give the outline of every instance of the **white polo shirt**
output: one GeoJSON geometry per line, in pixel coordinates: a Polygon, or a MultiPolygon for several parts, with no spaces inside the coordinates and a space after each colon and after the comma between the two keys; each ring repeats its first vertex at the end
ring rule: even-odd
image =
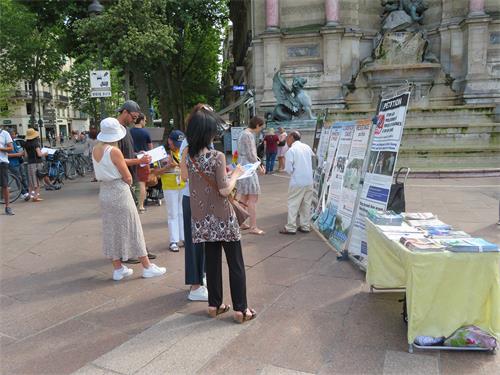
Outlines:
{"type": "Polygon", "coordinates": [[[303,187],[313,185],[313,177],[312,158],[314,154],[311,148],[306,144],[299,141],[295,141],[288,150],[285,155],[285,171],[291,175],[290,187],[303,187]]]}
{"type": "MultiPolygon", "coordinates": [[[[11,137],[9,132],[2,129],[0,129],[0,148],[6,148],[8,144],[12,143],[13,141],[11,137]]],[[[9,163],[8,154],[6,151],[0,151],[0,162],[3,163],[9,163]]]]}

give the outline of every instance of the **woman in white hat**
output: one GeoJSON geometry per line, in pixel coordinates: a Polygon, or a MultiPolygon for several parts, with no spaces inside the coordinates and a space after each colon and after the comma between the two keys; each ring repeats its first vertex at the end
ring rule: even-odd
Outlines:
{"type": "Polygon", "coordinates": [[[42,158],[48,154],[46,153],[42,153],[40,143],[39,132],[32,128],[29,128],[26,133],[26,143],[25,148],[27,156],[28,172],[29,192],[31,192],[31,197],[33,202],[39,202],[44,200],[40,196],[40,189],[39,174],[43,169],[43,162],[42,158]]]}
{"type": "Polygon", "coordinates": [[[142,277],[147,278],[163,275],[167,270],[163,267],[159,267],[149,262],[144,237],[140,220],[130,189],[132,178],[123,155],[116,143],[126,135],[126,129],[114,118],[105,118],[100,125],[101,130],[97,137],[98,143],[93,149],[92,154],[95,176],[100,183],[100,191],[99,196],[103,221],[103,251],[105,256],[111,260],[114,268],[113,279],[117,281],[133,274],[133,270],[121,264],[130,258],[138,258],[144,268],[142,277]]]}

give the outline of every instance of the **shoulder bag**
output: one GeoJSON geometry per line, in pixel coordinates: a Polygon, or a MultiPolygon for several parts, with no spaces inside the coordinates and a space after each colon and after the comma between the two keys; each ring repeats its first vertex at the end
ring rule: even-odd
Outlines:
{"type": "MultiPolygon", "coordinates": [[[[237,200],[234,195],[234,190],[227,198],[232,207],[237,219],[239,225],[242,225],[245,220],[249,217],[249,213],[245,204],[237,200]]],[[[223,197],[220,193],[218,187],[215,182],[210,179],[205,173],[201,171],[196,162],[195,162],[191,156],[191,161],[195,167],[199,175],[223,197]]]]}

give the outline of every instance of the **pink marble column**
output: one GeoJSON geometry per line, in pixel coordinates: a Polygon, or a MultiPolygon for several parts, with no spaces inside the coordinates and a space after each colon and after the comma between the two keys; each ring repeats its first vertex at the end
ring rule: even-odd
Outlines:
{"type": "Polygon", "coordinates": [[[326,24],[328,26],[333,26],[338,25],[340,18],[340,0],[325,0],[325,4],[326,24]]]}
{"type": "Polygon", "coordinates": [[[279,29],[279,0],[266,0],[266,26],[267,30],[274,30],[279,29]]]}
{"type": "Polygon", "coordinates": [[[475,16],[478,15],[484,15],[485,13],[484,8],[485,10],[485,0],[469,0],[469,15],[475,16]]]}

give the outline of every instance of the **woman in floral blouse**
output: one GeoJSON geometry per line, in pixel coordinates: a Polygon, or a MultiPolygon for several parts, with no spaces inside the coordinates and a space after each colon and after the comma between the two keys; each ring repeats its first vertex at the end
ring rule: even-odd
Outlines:
{"type": "Polygon", "coordinates": [[[184,171],[183,175],[188,174],[189,180],[192,230],[193,243],[205,243],[205,259],[209,303],[208,312],[209,316],[214,317],[230,310],[230,306],[223,303],[222,272],[222,247],[224,250],[229,270],[230,287],[235,320],[240,323],[254,318],[256,314],[254,309],[248,308],[246,296],[246,277],[240,239],[240,230],[235,213],[227,198],[234,188],[238,177],[244,172],[241,166],[237,166],[231,175],[227,175],[225,155],[218,151],[208,149],[217,133],[217,127],[223,120],[206,105],[190,116],[186,134],[189,147],[183,154],[181,167],[184,171]]]}

